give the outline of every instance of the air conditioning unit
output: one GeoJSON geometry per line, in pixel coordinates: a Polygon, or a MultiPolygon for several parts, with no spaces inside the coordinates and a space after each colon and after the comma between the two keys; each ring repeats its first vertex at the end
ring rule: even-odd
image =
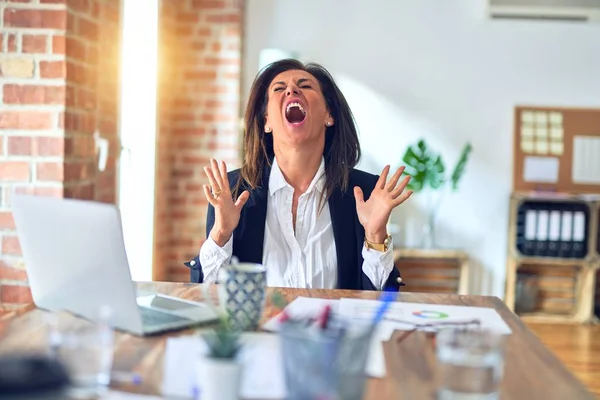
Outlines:
{"type": "Polygon", "coordinates": [[[496,19],[521,19],[544,20],[573,21],[588,22],[600,22],[600,0],[488,0],[488,9],[489,17],[496,19]]]}

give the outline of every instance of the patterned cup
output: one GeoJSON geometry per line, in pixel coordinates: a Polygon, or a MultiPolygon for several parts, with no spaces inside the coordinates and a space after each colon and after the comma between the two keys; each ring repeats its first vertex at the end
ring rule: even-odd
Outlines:
{"type": "Polygon", "coordinates": [[[265,302],[266,280],[266,271],[265,267],[259,264],[247,263],[239,263],[226,266],[220,268],[218,275],[219,285],[219,301],[224,312],[228,315],[230,323],[234,328],[248,331],[257,329],[263,312],[265,302]]]}

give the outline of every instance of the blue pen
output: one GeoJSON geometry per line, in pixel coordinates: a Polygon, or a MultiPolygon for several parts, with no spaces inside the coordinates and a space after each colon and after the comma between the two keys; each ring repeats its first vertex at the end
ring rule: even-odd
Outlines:
{"type": "Polygon", "coordinates": [[[378,309],[373,319],[373,325],[377,324],[382,320],[384,315],[387,311],[392,303],[396,298],[396,293],[389,291],[383,291],[380,297],[381,304],[378,309]]]}
{"type": "Polygon", "coordinates": [[[131,372],[113,371],[110,377],[112,383],[129,384],[139,385],[142,381],[141,375],[135,372],[131,372]]]}

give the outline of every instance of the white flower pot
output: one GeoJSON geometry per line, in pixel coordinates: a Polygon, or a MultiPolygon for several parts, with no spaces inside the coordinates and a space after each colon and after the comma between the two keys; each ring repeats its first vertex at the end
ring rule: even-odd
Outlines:
{"type": "Polygon", "coordinates": [[[206,357],[201,360],[198,370],[198,385],[200,389],[200,399],[205,400],[237,400],[240,398],[241,374],[242,365],[235,359],[222,359],[206,357]]]}

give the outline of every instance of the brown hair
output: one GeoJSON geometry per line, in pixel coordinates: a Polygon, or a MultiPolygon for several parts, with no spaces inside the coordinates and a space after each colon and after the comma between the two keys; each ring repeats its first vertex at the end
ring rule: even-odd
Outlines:
{"type": "Polygon", "coordinates": [[[324,152],[326,181],[325,192],[328,198],[336,188],[347,190],[349,182],[349,171],[356,166],[361,156],[360,145],[353,115],[345,98],[337,86],[329,72],[319,64],[313,63],[304,64],[298,60],[290,59],[284,59],[270,64],[260,71],[253,83],[246,110],[244,122],[243,157],[243,164],[241,168],[241,177],[236,186],[235,197],[244,181],[252,190],[259,185],[266,166],[270,167],[274,157],[273,142],[272,134],[265,134],[264,127],[268,98],[267,89],[274,78],[279,74],[288,70],[302,70],[308,72],[318,80],[328,109],[335,123],[330,127],[326,127],[326,134],[324,152]]]}

